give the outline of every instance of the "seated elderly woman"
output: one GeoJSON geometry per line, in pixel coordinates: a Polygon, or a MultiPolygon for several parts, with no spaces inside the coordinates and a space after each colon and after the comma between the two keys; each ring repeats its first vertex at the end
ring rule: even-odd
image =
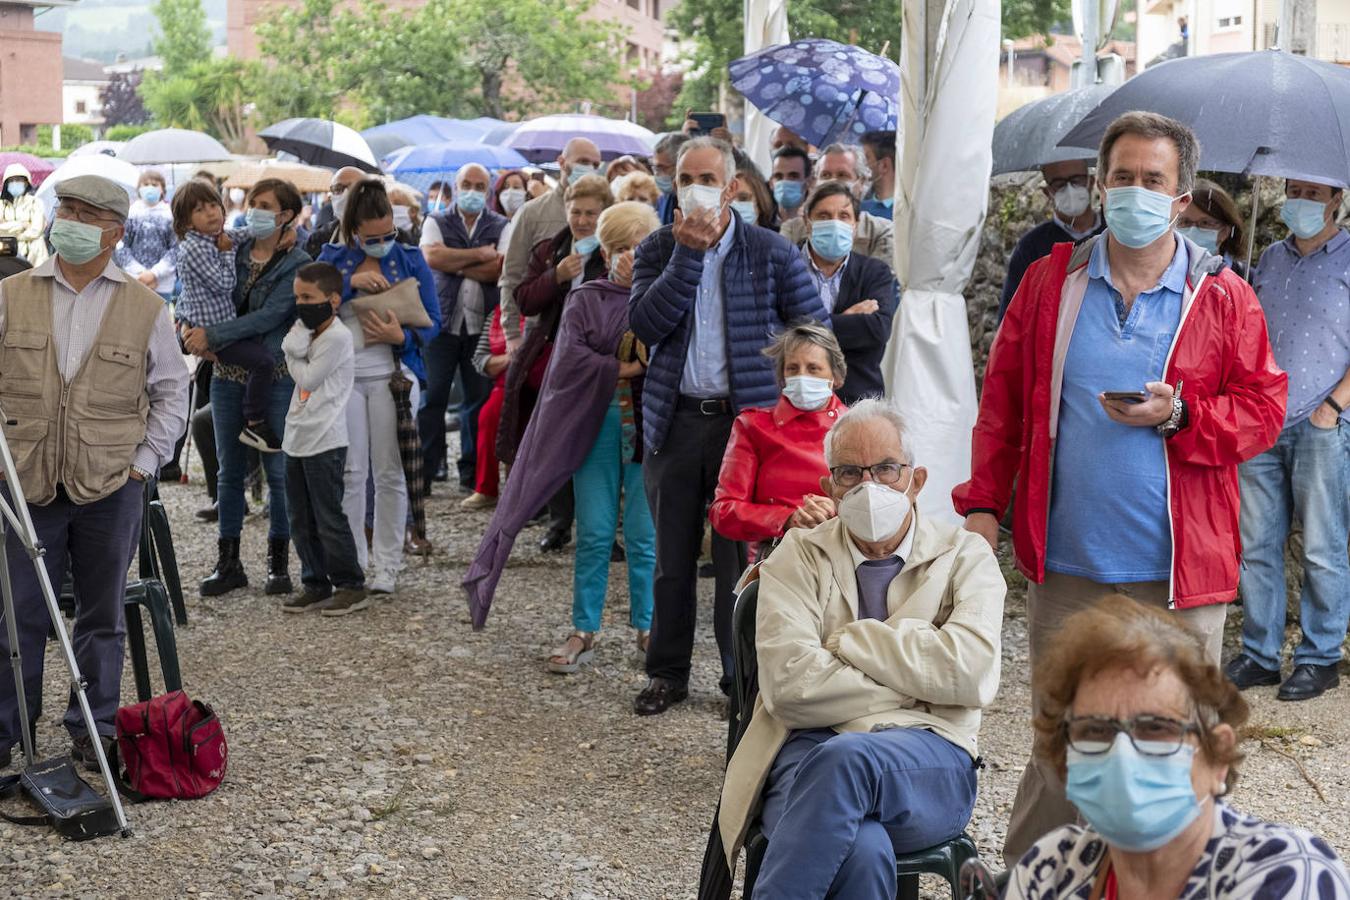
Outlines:
{"type": "Polygon", "coordinates": [[[1060,827],[1036,842],[1011,872],[1007,898],[1119,898],[1125,900],[1165,900],[1169,898],[1350,898],[1350,881],[1343,865],[1326,841],[1300,829],[1272,824],[1237,812],[1222,801],[1237,781],[1238,733],[1248,718],[1248,707],[1238,690],[1206,656],[1203,642],[1167,613],[1124,598],[1069,617],[1037,674],[1037,682],[1051,687],[1041,695],[1036,720],[1037,754],[1067,779],[1067,794],[1087,824],[1060,827]]]}
{"type": "Polygon", "coordinates": [[[733,541],[766,542],[775,540],[794,527],[812,528],[835,515],[834,501],[819,493],[821,479],[828,475],[822,439],[845,408],[833,392],[843,383],[846,372],[844,355],[832,331],[816,323],[802,323],[781,332],[763,352],[773,360],[782,395],[775,407],[746,409],[736,417],[723,458],[715,497],[708,514],[715,531],[733,541]]]}
{"type": "Polygon", "coordinates": [[[616,202],[622,202],[633,201],[645,203],[654,207],[660,198],[661,193],[653,177],[643,171],[633,171],[612,181],[611,186],[616,202]]]}
{"type": "Polygon", "coordinates": [[[821,485],[838,507],[838,515],[813,529],[792,529],[760,569],[756,643],[760,691],[751,722],[728,765],[719,815],[722,841],[732,870],[747,827],[758,813],[768,844],[754,894],[777,899],[833,897],[883,898],[896,896],[896,854],[915,851],[957,836],[967,824],[976,796],[976,743],[982,710],[998,689],[1004,580],[990,547],[956,527],[921,515],[914,505],[928,475],[907,449],[904,422],[891,401],[868,399],[841,415],[824,440],[830,474],[821,485]]]}

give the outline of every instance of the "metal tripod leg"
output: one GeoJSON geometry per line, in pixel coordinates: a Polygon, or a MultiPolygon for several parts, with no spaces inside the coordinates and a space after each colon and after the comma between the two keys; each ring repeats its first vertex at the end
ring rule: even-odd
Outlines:
{"type": "MultiPolygon", "coordinates": [[[[86,680],[81,674],[52,585],[42,558],[45,552],[38,540],[7,442],[0,433],[0,465],[9,493],[9,502],[0,494],[0,515],[14,531],[33,563],[53,629],[61,648],[71,680],[71,687],[77,699],[122,836],[130,837],[132,832],[128,824],[113,775],[85,692],[86,680]]],[[[4,544],[0,543],[0,592],[3,596],[11,644],[11,659],[17,659],[18,645],[11,584],[8,576],[7,551],[4,544]]],[[[29,764],[33,762],[31,740],[28,727],[21,668],[16,668],[15,672],[24,742],[29,764]]],[[[0,536],[5,530],[0,526],[0,536]]]]}
{"type": "Polygon", "coordinates": [[[27,707],[22,665],[22,656],[18,636],[16,617],[9,574],[5,520],[0,516],[0,597],[3,603],[2,611],[5,620],[10,651],[10,662],[14,679],[19,712],[21,737],[26,767],[35,763],[32,731],[27,707]]]}

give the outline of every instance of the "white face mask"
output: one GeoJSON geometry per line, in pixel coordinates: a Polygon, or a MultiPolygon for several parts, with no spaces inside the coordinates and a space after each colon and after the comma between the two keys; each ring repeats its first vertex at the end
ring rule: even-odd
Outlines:
{"type": "Polygon", "coordinates": [[[890,486],[871,481],[864,481],[844,494],[838,504],[838,515],[849,532],[860,540],[870,543],[880,542],[895,536],[912,510],[912,502],[907,494],[890,486]]]}
{"type": "Polygon", "coordinates": [[[413,224],[410,211],[407,207],[399,205],[393,206],[393,221],[396,228],[402,230],[411,230],[413,224]]]}
{"type": "Polygon", "coordinates": [[[1054,207],[1060,215],[1070,218],[1075,218],[1086,212],[1090,203],[1091,193],[1089,187],[1070,184],[1066,184],[1053,194],[1054,207]]]}
{"type": "Polygon", "coordinates": [[[513,215],[526,202],[526,190],[519,188],[509,188],[502,191],[500,198],[502,208],[509,215],[513,215]]]}
{"type": "Polygon", "coordinates": [[[340,194],[336,194],[331,197],[331,206],[336,219],[341,220],[344,214],[348,197],[347,191],[340,194]]]}
{"type": "Polygon", "coordinates": [[[229,193],[230,202],[237,206],[241,206],[245,200],[246,194],[245,190],[241,188],[232,188],[229,193]]]}
{"type": "Polygon", "coordinates": [[[785,379],[785,385],[782,392],[797,410],[814,411],[823,408],[833,394],[833,385],[830,380],[812,376],[792,376],[785,379]]]}
{"type": "Polygon", "coordinates": [[[720,209],[722,189],[714,186],[692,184],[681,188],[678,197],[681,210],[686,214],[702,209],[720,209]]]}

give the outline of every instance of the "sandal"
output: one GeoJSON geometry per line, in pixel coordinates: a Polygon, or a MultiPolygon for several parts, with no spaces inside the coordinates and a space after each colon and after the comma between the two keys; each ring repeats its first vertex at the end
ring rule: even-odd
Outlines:
{"type": "Polygon", "coordinates": [[[405,535],[404,551],[406,555],[414,556],[429,557],[434,553],[434,547],[426,537],[409,528],[405,535]]]}
{"type": "Polygon", "coordinates": [[[636,643],[638,652],[644,656],[647,654],[650,642],[650,629],[636,629],[636,643]]]}
{"type": "Polygon", "coordinates": [[[548,671],[557,674],[575,674],[583,664],[589,663],[593,659],[595,633],[575,631],[558,647],[550,655],[547,665],[548,671]]]}

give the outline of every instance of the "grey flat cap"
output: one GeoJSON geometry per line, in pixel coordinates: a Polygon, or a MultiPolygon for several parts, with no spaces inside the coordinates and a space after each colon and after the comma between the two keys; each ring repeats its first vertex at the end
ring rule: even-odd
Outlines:
{"type": "Polygon", "coordinates": [[[95,207],[113,212],[125,220],[129,213],[129,200],[126,191],[119,184],[105,177],[94,175],[81,175],[64,180],[56,186],[55,193],[58,199],[77,199],[95,207]]]}

